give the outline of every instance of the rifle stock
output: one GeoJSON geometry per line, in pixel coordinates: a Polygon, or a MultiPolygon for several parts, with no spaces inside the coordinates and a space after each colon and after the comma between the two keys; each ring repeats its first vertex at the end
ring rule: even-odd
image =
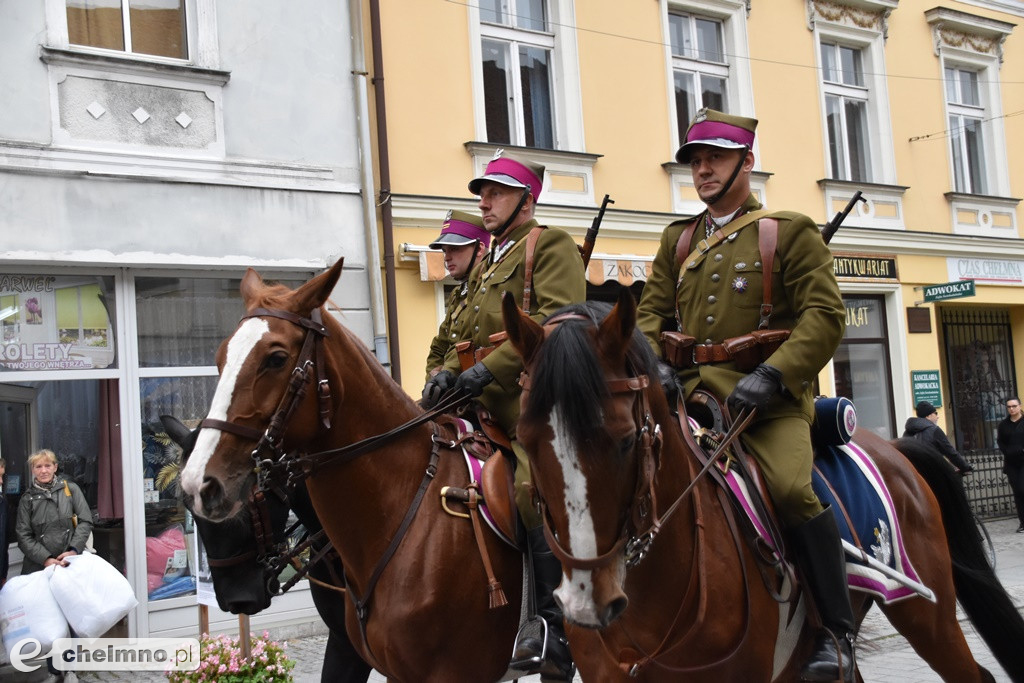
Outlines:
{"type": "Polygon", "coordinates": [[[586,233],[583,245],[579,247],[580,252],[583,260],[584,268],[588,266],[595,244],[597,235],[608,204],[614,204],[614,202],[607,193],[603,199],[597,215],[594,219],[591,226],[586,233]]]}

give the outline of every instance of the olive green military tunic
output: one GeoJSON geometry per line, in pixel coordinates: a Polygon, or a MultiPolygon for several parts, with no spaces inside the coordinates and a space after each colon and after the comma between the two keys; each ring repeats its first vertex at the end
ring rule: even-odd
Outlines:
{"type": "MultiPolygon", "coordinates": [[[[492,249],[471,281],[467,301],[465,335],[478,349],[490,346],[489,336],[505,330],[500,303],[505,292],[511,292],[517,304],[522,308],[525,279],[527,235],[539,224],[532,219],[513,230],[501,245],[492,242],[492,249]]],[[[571,236],[559,228],[545,228],[541,232],[534,249],[530,316],[539,322],[564,306],[585,301],[586,296],[585,274],[580,252],[571,236]]],[[[512,442],[517,461],[515,488],[517,506],[526,528],[535,528],[542,522],[533,505],[530,491],[524,484],[530,481],[529,463],[525,452],[516,439],[516,425],[519,415],[521,390],[518,381],[523,368],[522,360],[511,344],[506,342],[494,350],[482,361],[495,378],[477,399],[501,427],[512,442]]],[[[461,368],[453,345],[445,357],[445,368],[458,376],[461,368]]]]}
{"type": "MultiPolygon", "coordinates": [[[[741,437],[746,446],[758,459],[781,518],[787,527],[809,518],[823,509],[810,486],[812,455],[809,426],[813,418],[812,382],[834,353],[845,331],[845,310],[834,274],[832,255],[813,220],[796,212],[778,211],[767,215],[779,221],[777,250],[772,273],[772,311],[769,328],[792,330],[791,336],[765,362],[781,371],[784,389],[759,410],[756,420],[741,437]]],[[[695,266],[683,273],[676,259],[677,243],[689,221],[675,222],[666,227],[638,308],[638,325],[661,358],[660,334],[664,329],[680,330],[697,338],[697,343],[718,343],[757,330],[763,293],[757,224],[750,224],[709,250],[695,266]]],[[[699,366],[679,372],[686,396],[702,387],[724,402],[744,374],[730,361],[699,366]]],[[[686,255],[705,238],[702,213],[686,255]]],[[[745,202],[740,217],[762,207],[752,194],[745,202]]]]}
{"type": "Polygon", "coordinates": [[[469,277],[457,287],[451,291],[446,301],[446,315],[438,329],[438,333],[431,342],[426,363],[426,380],[430,379],[434,371],[443,367],[447,351],[463,338],[466,321],[469,317],[465,312],[469,289],[469,277]]]}

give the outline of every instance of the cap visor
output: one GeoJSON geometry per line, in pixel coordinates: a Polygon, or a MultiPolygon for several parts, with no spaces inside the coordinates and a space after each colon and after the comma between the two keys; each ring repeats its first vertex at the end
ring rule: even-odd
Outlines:
{"type": "Polygon", "coordinates": [[[727,149],[742,149],[748,147],[741,143],[723,138],[712,138],[704,140],[695,140],[682,145],[675,156],[678,163],[688,163],[689,159],[689,154],[697,147],[702,145],[727,149]]]}
{"type": "Polygon", "coordinates": [[[479,194],[480,185],[485,181],[490,181],[513,187],[525,188],[526,186],[522,182],[511,176],[504,174],[487,174],[471,180],[468,186],[469,190],[475,194],[479,194]]]}
{"type": "Polygon", "coordinates": [[[464,236],[450,233],[441,236],[436,240],[428,245],[432,249],[438,249],[442,246],[464,246],[472,244],[477,241],[464,236]]]}

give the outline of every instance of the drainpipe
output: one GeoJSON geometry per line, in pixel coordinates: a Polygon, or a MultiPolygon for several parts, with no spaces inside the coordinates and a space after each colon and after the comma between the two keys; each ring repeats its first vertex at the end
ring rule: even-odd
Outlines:
{"type": "Polygon", "coordinates": [[[395,381],[401,383],[397,306],[395,288],[395,264],[389,160],[386,117],[379,0],[369,0],[374,75],[372,81],[375,91],[378,167],[380,183],[379,200],[381,215],[383,238],[383,255],[385,267],[387,303],[387,320],[390,333],[389,342],[392,376],[395,381]]]}
{"type": "Polygon", "coordinates": [[[361,0],[349,0],[353,69],[356,103],[361,176],[361,194],[365,219],[365,230],[369,284],[370,308],[373,330],[373,344],[375,355],[386,369],[391,365],[388,343],[387,326],[384,315],[385,302],[383,296],[380,264],[381,258],[375,200],[373,169],[373,151],[370,133],[366,60],[364,52],[362,6],[361,0]]]}

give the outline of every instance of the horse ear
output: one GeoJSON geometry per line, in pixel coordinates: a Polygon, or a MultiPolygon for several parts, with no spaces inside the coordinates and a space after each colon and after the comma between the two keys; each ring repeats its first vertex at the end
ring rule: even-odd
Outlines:
{"type": "Polygon", "coordinates": [[[183,452],[183,458],[187,459],[195,445],[195,441],[198,435],[198,430],[191,430],[179,420],[175,417],[170,415],[161,415],[159,418],[167,434],[171,440],[182,448],[183,452]]]}
{"type": "Polygon", "coordinates": [[[597,338],[600,347],[606,356],[613,358],[624,358],[632,340],[632,335],[636,325],[636,303],[629,289],[621,286],[616,304],[600,325],[597,338]]]}
{"type": "Polygon", "coordinates": [[[242,279],[240,287],[240,291],[244,303],[247,309],[250,307],[250,303],[255,300],[257,291],[263,287],[263,280],[259,273],[254,269],[249,267],[242,279]]]}
{"type": "Polygon", "coordinates": [[[502,309],[505,328],[509,340],[523,359],[525,364],[529,364],[532,360],[544,338],[543,327],[521,311],[512,294],[506,291],[502,299],[502,309]]]}
{"type": "Polygon", "coordinates": [[[293,300],[296,304],[295,309],[299,311],[312,311],[323,305],[328,299],[339,279],[342,272],[344,258],[340,258],[328,270],[313,278],[293,292],[293,300]]]}

